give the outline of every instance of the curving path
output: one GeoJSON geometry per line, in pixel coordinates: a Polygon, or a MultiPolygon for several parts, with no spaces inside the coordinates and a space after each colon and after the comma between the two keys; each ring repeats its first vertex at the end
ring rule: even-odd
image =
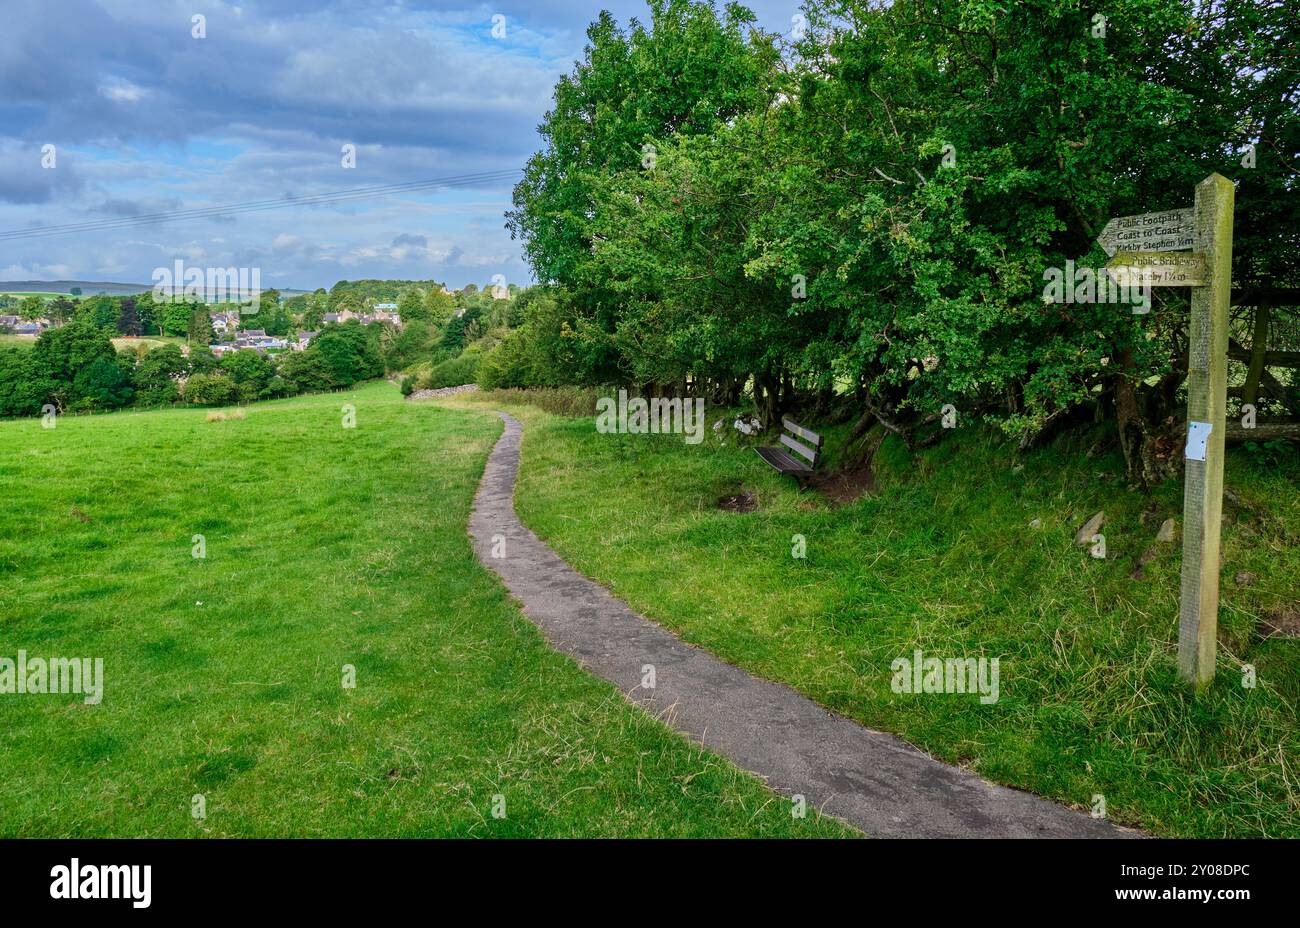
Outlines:
{"type": "Polygon", "coordinates": [[[470,533],[478,558],[497,574],[555,648],[576,658],[590,672],[615,684],[635,703],[690,738],[765,779],[769,787],[785,795],[803,794],[810,806],[849,822],[873,837],[1127,837],[1133,833],[1024,792],[990,784],[972,773],[940,763],[908,744],[831,713],[790,688],[755,677],[692,646],[639,615],[600,586],[577,573],[520,522],[513,508],[513,492],[519,465],[522,425],[502,412],[506,430],[489,457],[470,522],[470,533]],[[656,669],[656,689],[641,688],[644,664],[656,669]]]}

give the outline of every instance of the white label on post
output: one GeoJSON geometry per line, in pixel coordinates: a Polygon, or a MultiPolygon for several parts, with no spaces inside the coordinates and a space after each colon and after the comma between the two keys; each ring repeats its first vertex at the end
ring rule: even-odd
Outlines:
{"type": "Polygon", "coordinates": [[[1190,422],[1185,456],[1189,460],[1205,462],[1207,458],[1207,445],[1213,427],[1213,423],[1190,422]]]}

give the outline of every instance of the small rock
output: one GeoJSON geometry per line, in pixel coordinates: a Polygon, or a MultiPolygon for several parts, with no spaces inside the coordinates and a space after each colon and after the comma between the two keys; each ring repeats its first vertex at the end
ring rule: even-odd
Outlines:
{"type": "Polygon", "coordinates": [[[1156,543],[1170,543],[1174,541],[1176,532],[1176,520],[1173,518],[1168,518],[1162,525],[1156,537],[1156,543]]]}
{"type": "Polygon", "coordinates": [[[1035,518],[1029,523],[1029,527],[1035,529],[1041,528],[1043,523],[1041,519],[1035,518]]]}
{"type": "Polygon", "coordinates": [[[1240,571],[1234,576],[1235,583],[1239,586],[1250,586],[1255,584],[1258,580],[1257,574],[1249,571],[1240,571]]]}
{"type": "Polygon", "coordinates": [[[1090,544],[1092,540],[1104,523],[1105,517],[1104,510],[1093,516],[1076,534],[1075,539],[1076,545],[1083,545],[1090,544]]]}

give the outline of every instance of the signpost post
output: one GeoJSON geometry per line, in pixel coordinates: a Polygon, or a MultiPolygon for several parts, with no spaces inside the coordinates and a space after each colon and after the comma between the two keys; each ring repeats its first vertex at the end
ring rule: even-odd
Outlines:
{"type": "Polygon", "coordinates": [[[1179,670],[1182,677],[1199,688],[1209,684],[1215,675],[1220,571],[1220,551],[1226,418],[1226,375],[1229,329],[1235,189],[1228,179],[1214,173],[1195,188],[1195,250],[1204,255],[1208,280],[1192,290],[1188,383],[1188,414],[1189,436],[1186,465],[1179,637],[1179,670]]]}
{"type": "Polygon", "coordinates": [[[1194,208],[1117,218],[1109,222],[1097,241],[1112,258],[1106,269],[1120,286],[1188,286],[1192,288],[1188,380],[1188,433],[1185,454],[1184,520],[1179,633],[1179,675],[1199,688],[1211,683],[1215,673],[1219,595],[1221,526],[1226,418],[1226,377],[1235,189],[1229,180],[1215,173],[1196,186],[1194,208]]]}

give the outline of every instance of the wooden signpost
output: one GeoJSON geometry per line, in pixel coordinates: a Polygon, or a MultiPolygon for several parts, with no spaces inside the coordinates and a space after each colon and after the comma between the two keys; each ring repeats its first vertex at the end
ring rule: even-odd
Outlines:
{"type": "Polygon", "coordinates": [[[1128,251],[1118,253],[1107,265],[1107,270],[1116,283],[1125,287],[1151,286],[1156,287],[1187,286],[1202,287],[1206,284],[1206,264],[1204,254],[1190,252],[1128,251]]]}
{"type": "Polygon", "coordinates": [[[1215,173],[1197,186],[1195,197],[1196,251],[1204,254],[1208,281],[1192,290],[1187,392],[1189,433],[1185,478],[1182,578],[1180,604],[1179,665],[1181,677],[1201,688],[1214,679],[1217,650],[1217,619],[1219,599],[1221,524],[1226,423],[1226,382],[1228,354],[1235,189],[1230,181],[1215,173]]]}
{"type": "Polygon", "coordinates": [[[1114,259],[1106,267],[1120,285],[1192,286],[1188,378],[1188,433],[1185,454],[1184,520],[1179,633],[1179,675],[1199,688],[1213,681],[1217,652],[1221,527],[1226,419],[1226,394],[1235,189],[1228,179],[1214,173],[1195,188],[1195,208],[1111,220],[1098,241],[1114,259]]]}
{"type": "Polygon", "coordinates": [[[1180,209],[1111,219],[1097,240],[1109,256],[1114,256],[1118,250],[1142,252],[1190,250],[1194,247],[1195,239],[1193,209],[1180,209]]]}

